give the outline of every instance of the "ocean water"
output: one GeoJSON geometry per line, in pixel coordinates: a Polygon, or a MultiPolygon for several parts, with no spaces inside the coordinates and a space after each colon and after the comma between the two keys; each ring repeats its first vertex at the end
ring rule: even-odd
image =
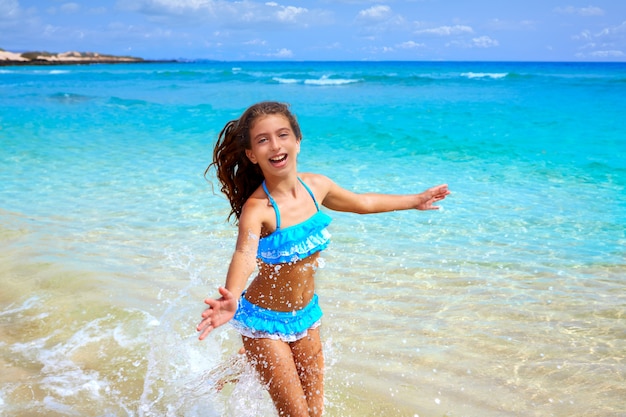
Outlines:
{"type": "Polygon", "coordinates": [[[206,297],[223,284],[237,229],[226,221],[228,206],[212,177],[203,178],[218,131],[251,103],[268,99],[290,102],[304,132],[299,170],[318,172],[357,192],[413,193],[443,182],[453,191],[437,212],[401,212],[371,215],[332,213],[332,241],[316,283],[324,315],[322,333],[327,363],[325,405],[329,416],[626,416],[626,123],[626,64],[567,63],[249,62],[191,62],[151,64],[0,68],[0,416],[275,416],[271,402],[249,368],[234,355],[241,344],[238,334],[226,325],[200,343],[195,330],[206,297]],[[218,389],[217,382],[233,374],[240,380],[218,389]]]}

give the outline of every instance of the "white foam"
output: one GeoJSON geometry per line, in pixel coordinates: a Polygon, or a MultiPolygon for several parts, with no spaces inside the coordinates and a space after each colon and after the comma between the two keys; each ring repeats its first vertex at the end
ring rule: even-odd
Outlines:
{"type": "Polygon", "coordinates": [[[318,79],[308,79],[304,81],[304,84],[311,85],[318,85],[322,86],[335,85],[343,85],[347,84],[356,83],[360,81],[356,79],[332,79],[327,76],[323,76],[318,79]]]}
{"type": "Polygon", "coordinates": [[[47,410],[54,411],[58,412],[63,415],[69,415],[76,416],[81,415],[70,407],[57,401],[52,397],[46,396],[43,401],[44,406],[47,410]]]}
{"type": "MultiPolygon", "coordinates": [[[[35,296],[33,296],[25,301],[21,306],[2,311],[0,311],[0,317],[17,313],[25,311],[30,309],[35,306],[40,299],[39,297],[35,296]]],[[[13,307],[12,303],[9,307],[13,307]]]]}
{"type": "Polygon", "coordinates": [[[309,79],[301,80],[293,78],[274,77],[273,80],[281,84],[302,84],[309,85],[328,86],[343,85],[361,82],[359,79],[331,78],[327,74],[321,77],[316,79],[309,79]]]}
{"type": "Polygon", "coordinates": [[[489,78],[498,79],[506,77],[509,73],[482,73],[468,72],[466,73],[462,73],[461,76],[466,77],[471,79],[478,78],[489,78]]]}
{"type": "Polygon", "coordinates": [[[277,83],[286,84],[296,84],[300,81],[296,79],[291,79],[276,77],[274,77],[273,80],[279,82],[277,83]]]}

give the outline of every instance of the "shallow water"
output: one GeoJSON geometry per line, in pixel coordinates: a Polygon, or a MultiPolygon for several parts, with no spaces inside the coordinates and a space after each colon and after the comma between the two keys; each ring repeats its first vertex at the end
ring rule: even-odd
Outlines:
{"type": "Polygon", "coordinates": [[[202,343],[194,332],[205,297],[222,284],[237,230],[226,222],[227,204],[202,177],[218,130],[250,103],[267,98],[290,101],[305,134],[299,169],[319,172],[356,191],[413,192],[446,181],[453,192],[438,212],[407,212],[362,216],[331,212],[333,243],[323,256],[325,267],[319,271],[318,290],[324,314],[322,332],[327,360],[326,413],[333,416],[503,416],[626,416],[625,233],[626,131],[621,120],[626,94],[626,67],[622,64],[420,63],[183,63],[175,64],[3,69],[0,73],[0,333],[0,413],[8,415],[159,416],[274,415],[270,400],[249,371],[218,393],[213,385],[223,366],[241,345],[237,334],[226,326],[202,343]]]}

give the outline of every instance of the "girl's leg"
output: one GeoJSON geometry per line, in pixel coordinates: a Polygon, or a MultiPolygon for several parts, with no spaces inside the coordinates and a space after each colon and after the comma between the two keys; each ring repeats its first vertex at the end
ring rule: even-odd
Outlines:
{"type": "Polygon", "coordinates": [[[255,367],[262,381],[268,388],[271,397],[280,417],[309,417],[307,399],[300,380],[290,345],[288,343],[277,340],[265,339],[256,339],[243,337],[243,342],[248,359],[255,367]]]}
{"type": "Polygon", "coordinates": [[[290,344],[292,349],[294,359],[301,383],[303,389],[308,403],[309,415],[317,417],[323,415],[324,391],[324,360],[320,335],[319,328],[314,329],[309,329],[307,336],[297,341],[290,344]]]}

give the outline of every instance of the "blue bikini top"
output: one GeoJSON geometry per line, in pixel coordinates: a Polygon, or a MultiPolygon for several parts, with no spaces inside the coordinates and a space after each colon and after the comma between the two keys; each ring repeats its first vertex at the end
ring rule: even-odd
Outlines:
{"type": "Polygon", "coordinates": [[[280,212],[278,206],[267,189],[265,181],[261,184],[276,214],[276,230],[270,234],[259,239],[257,258],[267,264],[278,264],[298,261],[324,249],[328,246],[331,234],[325,229],[331,222],[331,217],[322,212],[311,190],[302,180],[298,178],[312,198],[317,209],[316,213],[308,219],[298,224],[284,228],[280,228],[280,212]]]}

